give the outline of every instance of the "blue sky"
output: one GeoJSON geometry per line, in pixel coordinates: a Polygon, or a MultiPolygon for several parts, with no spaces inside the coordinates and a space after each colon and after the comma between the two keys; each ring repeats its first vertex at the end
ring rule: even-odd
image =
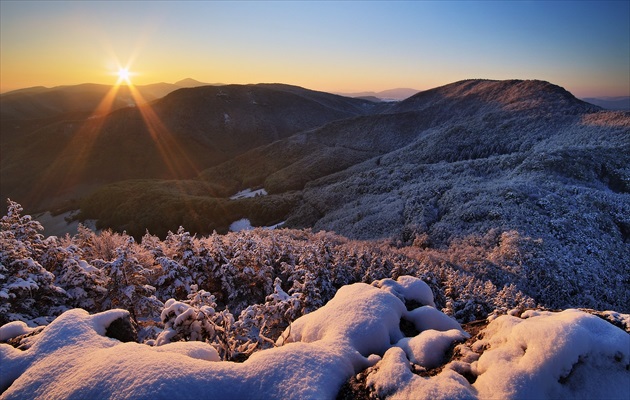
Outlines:
{"type": "Polygon", "coordinates": [[[466,78],[511,79],[544,79],[563,86],[578,96],[613,96],[630,95],[630,1],[493,1],[331,2],[304,1],[254,2],[168,2],[27,1],[17,2],[1,0],[1,91],[39,85],[49,86],[87,82],[112,83],[118,65],[127,65],[135,72],[134,83],[141,84],[163,81],[172,82],[189,76],[205,82],[238,83],[283,82],[320,90],[350,92],[406,87],[426,89],[466,78]]]}

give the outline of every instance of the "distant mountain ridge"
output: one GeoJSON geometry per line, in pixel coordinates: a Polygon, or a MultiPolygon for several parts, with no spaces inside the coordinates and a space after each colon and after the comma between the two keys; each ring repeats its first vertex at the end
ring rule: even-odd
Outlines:
{"type": "MultiPolygon", "coordinates": [[[[86,84],[60,86],[49,88],[43,86],[21,89],[0,94],[0,119],[5,120],[24,120],[56,117],[65,114],[88,113],[94,111],[107,94],[114,87],[111,85],[86,83],[86,84]]],[[[171,84],[162,82],[153,84],[134,86],[146,102],[151,102],[181,88],[209,85],[189,78],[171,84]]],[[[130,105],[135,105],[135,101],[127,85],[120,85],[117,89],[117,94],[112,105],[112,110],[126,107],[130,105]]]]}
{"type": "Polygon", "coordinates": [[[419,111],[432,107],[436,109],[447,106],[453,109],[460,108],[471,109],[493,105],[507,111],[522,111],[527,109],[538,110],[543,107],[547,110],[570,108],[575,112],[595,111],[599,109],[576,98],[562,87],[544,81],[528,80],[506,80],[500,81],[475,79],[477,80],[464,80],[418,93],[395,105],[393,112],[419,111]]]}
{"type": "Polygon", "coordinates": [[[350,93],[344,93],[340,92],[336,94],[348,97],[365,98],[370,98],[378,99],[382,101],[396,101],[403,100],[419,92],[420,91],[415,89],[409,88],[396,88],[377,92],[371,91],[360,92],[350,93]]]}
{"type": "Polygon", "coordinates": [[[185,78],[174,83],[174,85],[181,87],[191,87],[206,86],[210,85],[215,86],[219,86],[224,84],[218,83],[211,83],[213,84],[201,82],[192,78],[185,78]]]}
{"type": "Polygon", "coordinates": [[[619,110],[630,111],[630,96],[620,96],[618,97],[613,97],[591,98],[583,98],[582,100],[599,106],[606,109],[613,110],[619,110]]]}

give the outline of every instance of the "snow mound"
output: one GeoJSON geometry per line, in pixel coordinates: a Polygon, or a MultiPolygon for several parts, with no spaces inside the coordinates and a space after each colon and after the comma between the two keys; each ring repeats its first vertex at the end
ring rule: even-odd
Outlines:
{"type": "Polygon", "coordinates": [[[559,313],[543,312],[527,312],[523,314],[524,319],[508,316],[499,317],[488,326],[485,334],[487,338],[476,343],[477,348],[490,346],[473,366],[479,376],[475,384],[481,398],[500,398],[630,398],[630,335],[600,318],[578,310],[569,309],[559,313]]]}
{"type": "Polygon", "coordinates": [[[103,327],[100,323],[110,319],[109,312],[90,316],[83,310],[75,309],[62,314],[41,333],[35,345],[26,351],[19,351],[6,344],[0,344],[0,391],[4,389],[3,399],[24,398],[127,398],[142,399],[165,398],[205,398],[210,393],[219,398],[330,398],[335,396],[340,386],[353,372],[353,367],[340,361],[334,349],[307,343],[297,343],[257,353],[244,363],[218,362],[218,353],[208,349],[209,345],[198,342],[182,342],[155,347],[134,343],[124,343],[98,335],[103,327]]]}
{"type": "Polygon", "coordinates": [[[296,320],[279,339],[278,344],[297,342],[321,342],[347,345],[366,357],[372,354],[383,354],[391,345],[404,337],[399,327],[400,321],[406,310],[404,304],[396,297],[385,291],[366,284],[358,283],[340,288],[334,298],[323,307],[296,320]]]}
{"type": "MultiPolygon", "coordinates": [[[[91,316],[79,308],[64,313],[44,329],[33,346],[24,352],[7,345],[0,345],[0,388],[7,391],[2,395],[8,399],[28,397],[74,398],[181,398],[204,397],[209,393],[218,398],[334,398],[342,385],[350,376],[376,363],[392,344],[404,337],[398,325],[407,311],[402,300],[389,292],[367,284],[359,283],[342,287],[327,305],[296,320],[278,340],[278,347],[256,353],[243,363],[218,362],[218,353],[207,344],[196,342],[181,342],[155,347],[134,343],[123,343],[103,336],[109,323],[128,313],[124,310],[113,310],[91,316]]],[[[411,296],[419,295],[411,290],[407,294],[411,296]]]]}
{"type": "Polygon", "coordinates": [[[395,295],[404,301],[415,301],[423,305],[435,306],[433,294],[429,286],[425,282],[418,278],[410,276],[400,276],[396,281],[389,279],[383,279],[372,283],[372,285],[385,290],[395,295]]]}
{"type": "Polygon", "coordinates": [[[414,399],[476,399],[474,392],[465,378],[454,371],[449,369],[445,369],[437,375],[429,378],[416,375],[411,371],[409,361],[406,356],[404,350],[398,347],[393,347],[385,353],[382,361],[378,363],[374,372],[367,376],[367,384],[375,389],[381,398],[386,397],[414,399]]]}
{"type": "Polygon", "coordinates": [[[92,315],[79,308],[65,312],[42,331],[29,349],[22,351],[0,343],[0,391],[3,399],[30,398],[206,398],[210,392],[216,398],[264,398],[268,399],[335,398],[344,382],[367,367],[366,383],[381,397],[410,398],[628,398],[630,394],[630,335],[598,317],[574,309],[559,313],[526,312],[523,318],[504,316],[494,319],[465,357],[449,363],[448,354],[453,345],[469,337],[456,322],[428,304],[407,311],[411,299],[421,303],[429,301],[424,286],[408,276],[397,280],[385,279],[374,285],[358,283],[342,287],[325,306],[294,321],[277,340],[277,347],[256,352],[243,363],[219,361],[219,355],[211,345],[201,342],[178,342],[156,347],[135,343],[125,343],[103,336],[109,324],[121,317],[129,317],[126,310],[114,310],[92,315]],[[403,319],[413,322],[420,332],[414,337],[405,337],[400,328],[403,319]],[[420,369],[431,373],[420,376],[412,372],[420,369]]]}
{"type": "Polygon", "coordinates": [[[472,344],[472,350],[482,353],[478,360],[468,354],[460,360],[452,361],[436,374],[430,377],[413,375],[409,359],[423,366],[435,366],[449,341],[458,340],[459,331],[455,330],[444,332],[426,331],[414,338],[405,338],[388,350],[381,361],[372,368],[365,381],[382,397],[422,399],[463,399],[467,398],[534,399],[565,398],[600,399],[630,399],[630,335],[600,318],[578,310],[566,310],[562,312],[530,311],[523,313],[522,318],[511,316],[501,316],[491,322],[483,332],[483,338],[472,344]],[[472,384],[457,372],[472,371],[472,384]]]}
{"type": "Polygon", "coordinates": [[[169,343],[154,347],[151,348],[157,352],[161,352],[182,354],[195,359],[210,361],[221,361],[220,357],[216,349],[210,345],[204,342],[194,341],[188,342],[177,342],[169,343]]]}
{"type": "Polygon", "coordinates": [[[35,329],[27,326],[27,324],[21,321],[14,321],[4,325],[0,327],[0,342],[5,342],[10,339],[23,335],[27,334],[35,330],[35,329]]]}
{"type": "Polygon", "coordinates": [[[423,306],[406,313],[405,319],[413,323],[418,331],[422,332],[422,331],[431,329],[441,331],[448,331],[454,329],[462,329],[458,322],[454,319],[446,315],[440,311],[430,306],[423,306]]]}
{"type": "Polygon", "coordinates": [[[431,329],[422,332],[418,335],[414,337],[401,339],[396,345],[404,350],[409,360],[427,369],[436,368],[442,364],[445,354],[449,347],[455,342],[467,339],[469,336],[460,330],[454,329],[443,332],[431,329]]]}

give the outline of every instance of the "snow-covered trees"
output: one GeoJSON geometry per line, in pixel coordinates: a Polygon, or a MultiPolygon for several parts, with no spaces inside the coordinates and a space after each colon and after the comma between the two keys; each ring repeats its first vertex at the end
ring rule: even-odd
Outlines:
{"type": "Polygon", "coordinates": [[[117,254],[116,258],[111,261],[94,260],[94,264],[107,276],[105,297],[102,302],[104,309],[121,308],[129,311],[135,322],[142,316],[152,318],[156,315],[162,303],[154,296],[155,288],[149,284],[148,276],[152,273],[140,263],[134,253],[134,239],[128,236],[125,244],[116,250],[117,254]]]}
{"type": "MultiPolygon", "coordinates": [[[[576,298],[573,291],[588,284],[552,269],[534,268],[533,259],[539,255],[544,242],[513,230],[491,230],[481,235],[470,235],[454,241],[446,248],[434,248],[421,233],[409,238],[414,245],[404,246],[387,240],[370,242],[351,240],[332,233],[285,229],[273,231],[261,229],[198,237],[181,228],[163,239],[147,234],[139,244],[129,235],[107,231],[96,233],[82,226],[75,236],[43,238],[39,223],[22,214],[19,204],[10,201],[8,214],[2,218],[0,265],[0,317],[3,323],[20,319],[32,325],[45,324],[66,309],[80,307],[92,313],[117,307],[127,309],[142,329],[141,340],[162,344],[174,341],[202,341],[212,344],[223,359],[240,360],[248,357],[252,352],[269,347],[292,321],[319,308],[331,299],[340,287],[357,282],[371,283],[382,279],[410,275],[421,278],[433,290],[435,307],[462,322],[482,319],[491,314],[504,314],[513,309],[524,309],[538,304],[549,306],[554,301],[576,298]]],[[[614,291],[608,290],[608,300],[621,304],[614,291]]],[[[628,277],[614,275],[620,282],[628,277]]]]}
{"type": "Polygon", "coordinates": [[[28,215],[21,215],[22,207],[15,202],[8,200],[8,213],[0,219],[0,325],[13,320],[30,320],[48,316],[55,313],[54,307],[64,295],[64,291],[54,284],[54,275],[43,267],[38,261],[45,250],[46,245],[40,233],[43,229],[40,223],[34,220],[28,215]]]}
{"type": "Polygon", "coordinates": [[[213,345],[222,359],[227,360],[243,360],[257,350],[274,346],[275,340],[286,327],[301,314],[300,292],[290,296],[281,288],[280,279],[276,278],[274,293],[268,296],[265,303],[250,305],[242,311],[237,320],[228,309],[218,310],[215,296],[193,285],[192,293],[188,295],[188,300],[180,301],[170,298],[165,304],[160,317],[165,328],[158,336],[154,342],[157,346],[180,340],[189,341],[204,341],[213,345]]]}
{"type": "MultiPolygon", "coordinates": [[[[157,322],[164,303],[172,299],[186,304],[195,293],[207,292],[213,296],[217,311],[230,310],[236,325],[232,329],[256,329],[261,333],[251,337],[242,333],[243,342],[251,341],[257,348],[266,346],[264,338],[292,320],[325,304],[341,286],[355,282],[367,282],[408,274],[423,277],[431,286],[436,296],[436,305],[463,321],[481,318],[498,308],[505,311],[511,307],[535,304],[522,291],[525,287],[514,280],[514,275],[527,260],[530,241],[514,232],[494,232],[480,238],[472,238],[455,243],[446,252],[425,247],[394,248],[387,241],[375,242],[352,241],[331,233],[291,230],[257,230],[203,237],[193,236],[182,228],[162,240],[147,233],[139,244],[129,235],[105,231],[97,234],[82,226],[74,237],[44,239],[38,229],[38,223],[20,215],[20,206],[10,202],[9,214],[3,219],[3,277],[8,297],[9,290],[17,291],[19,279],[27,274],[40,290],[48,291],[50,308],[20,317],[15,315],[7,319],[31,320],[39,316],[55,316],[54,311],[78,306],[94,313],[114,307],[127,308],[135,319],[157,322]],[[490,280],[507,284],[515,282],[516,286],[504,287],[496,285],[490,280]],[[17,271],[26,268],[32,272],[17,271]]],[[[190,341],[188,333],[177,336],[190,341]]],[[[19,296],[28,295],[25,289],[19,296]]]]}
{"type": "Polygon", "coordinates": [[[214,296],[204,290],[200,290],[189,295],[189,299],[185,301],[178,301],[172,298],[166,302],[160,316],[161,320],[164,325],[164,329],[156,339],[155,344],[162,345],[178,340],[191,341],[212,341],[216,336],[218,327],[217,322],[221,323],[220,318],[215,318],[217,305],[214,296]]]}

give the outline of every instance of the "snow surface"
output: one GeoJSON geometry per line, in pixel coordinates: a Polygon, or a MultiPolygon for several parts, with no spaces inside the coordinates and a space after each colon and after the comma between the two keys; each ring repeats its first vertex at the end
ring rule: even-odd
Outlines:
{"type": "Polygon", "coordinates": [[[249,219],[243,218],[232,223],[229,228],[229,231],[233,232],[237,232],[245,230],[252,230],[253,228],[249,219]]]}
{"type": "Polygon", "coordinates": [[[36,329],[28,327],[26,323],[21,321],[12,321],[0,327],[0,342],[5,342],[10,339],[23,335],[28,334],[36,329]]]}
{"type": "Polygon", "coordinates": [[[433,294],[429,286],[425,282],[418,278],[410,276],[400,276],[396,281],[389,279],[384,279],[371,283],[375,286],[385,290],[395,295],[402,300],[414,300],[423,305],[435,306],[433,294]]]}
{"type": "MultiPolygon", "coordinates": [[[[252,230],[256,228],[251,225],[250,219],[244,218],[232,223],[229,228],[229,231],[233,232],[237,232],[245,230],[252,230]]],[[[283,221],[274,225],[260,227],[263,229],[269,229],[273,230],[279,227],[285,223],[285,221],[283,221]]]]}
{"type": "Polygon", "coordinates": [[[251,198],[257,196],[263,196],[268,194],[264,188],[253,190],[250,188],[248,188],[238,192],[230,197],[231,200],[233,200],[245,198],[251,198]]]}
{"type": "Polygon", "coordinates": [[[204,342],[194,341],[188,342],[176,342],[164,344],[153,348],[155,351],[160,352],[175,353],[182,354],[195,359],[210,361],[221,361],[220,357],[216,349],[209,344],[204,342]]]}
{"type": "Polygon", "coordinates": [[[277,340],[277,347],[257,352],[243,363],[220,361],[215,349],[203,342],[178,342],[156,347],[134,343],[125,343],[103,336],[108,325],[117,318],[129,316],[127,311],[113,310],[91,315],[79,308],[65,312],[41,332],[28,350],[22,351],[0,343],[0,389],[3,399],[26,398],[132,398],[136,399],[212,397],[284,399],[299,398],[335,398],[342,384],[353,375],[368,368],[367,383],[381,397],[408,398],[630,398],[630,335],[598,317],[576,310],[560,312],[525,312],[522,318],[501,315],[488,325],[483,336],[462,359],[448,363],[439,373],[426,377],[412,373],[411,362],[429,369],[441,366],[450,345],[469,337],[456,322],[429,305],[408,311],[404,302],[427,296],[424,287],[413,279],[402,277],[396,282],[388,278],[373,285],[358,283],[342,287],[326,305],[294,321],[277,340]],[[421,332],[414,337],[406,338],[400,328],[401,319],[412,321],[421,332]],[[479,376],[472,385],[459,372],[467,369],[479,376]]]}
{"type": "Polygon", "coordinates": [[[576,310],[570,309],[558,313],[529,311],[523,314],[524,319],[508,316],[499,317],[486,328],[486,339],[476,342],[475,347],[491,346],[473,366],[479,376],[474,385],[483,398],[608,398],[630,398],[630,335],[598,317],[576,310]]]}
{"type": "Polygon", "coordinates": [[[382,361],[378,364],[375,372],[370,374],[367,379],[368,385],[372,386],[381,397],[391,396],[395,398],[422,399],[469,399],[476,398],[473,391],[465,378],[451,369],[445,369],[437,375],[429,378],[417,376],[411,372],[409,361],[406,357],[404,350],[399,347],[393,347],[385,353],[382,361]]]}
{"type": "Polygon", "coordinates": [[[409,360],[428,369],[439,367],[442,363],[445,353],[454,342],[467,339],[470,336],[458,329],[454,329],[443,332],[431,329],[422,332],[418,335],[410,338],[406,337],[397,342],[396,346],[404,350],[409,360]]]}
{"type": "Polygon", "coordinates": [[[368,376],[367,383],[376,389],[379,396],[391,396],[395,398],[426,398],[439,399],[470,398],[493,399],[539,399],[562,398],[603,399],[630,399],[630,336],[624,331],[597,317],[578,310],[566,310],[562,312],[527,311],[521,318],[510,316],[501,316],[490,323],[484,332],[483,338],[474,343],[471,349],[484,353],[476,360],[468,355],[461,360],[449,363],[436,375],[428,378],[413,374],[410,367],[409,354],[416,341],[423,344],[422,349],[434,349],[437,354],[421,353],[430,357],[429,362],[425,359],[416,361],[423,366],[433,365],[445,348],[443,342],[450,334],[455,341],[458,331],[454,330],[438,335],[431,331],[424,331],[414,338],[402,340],[389,350],[368,376]],[[466,371],[465,364],[478,377],[472,385],[456,371],[466,371]],[[422,336],[428,336],[425,342],[422,336]]]}

